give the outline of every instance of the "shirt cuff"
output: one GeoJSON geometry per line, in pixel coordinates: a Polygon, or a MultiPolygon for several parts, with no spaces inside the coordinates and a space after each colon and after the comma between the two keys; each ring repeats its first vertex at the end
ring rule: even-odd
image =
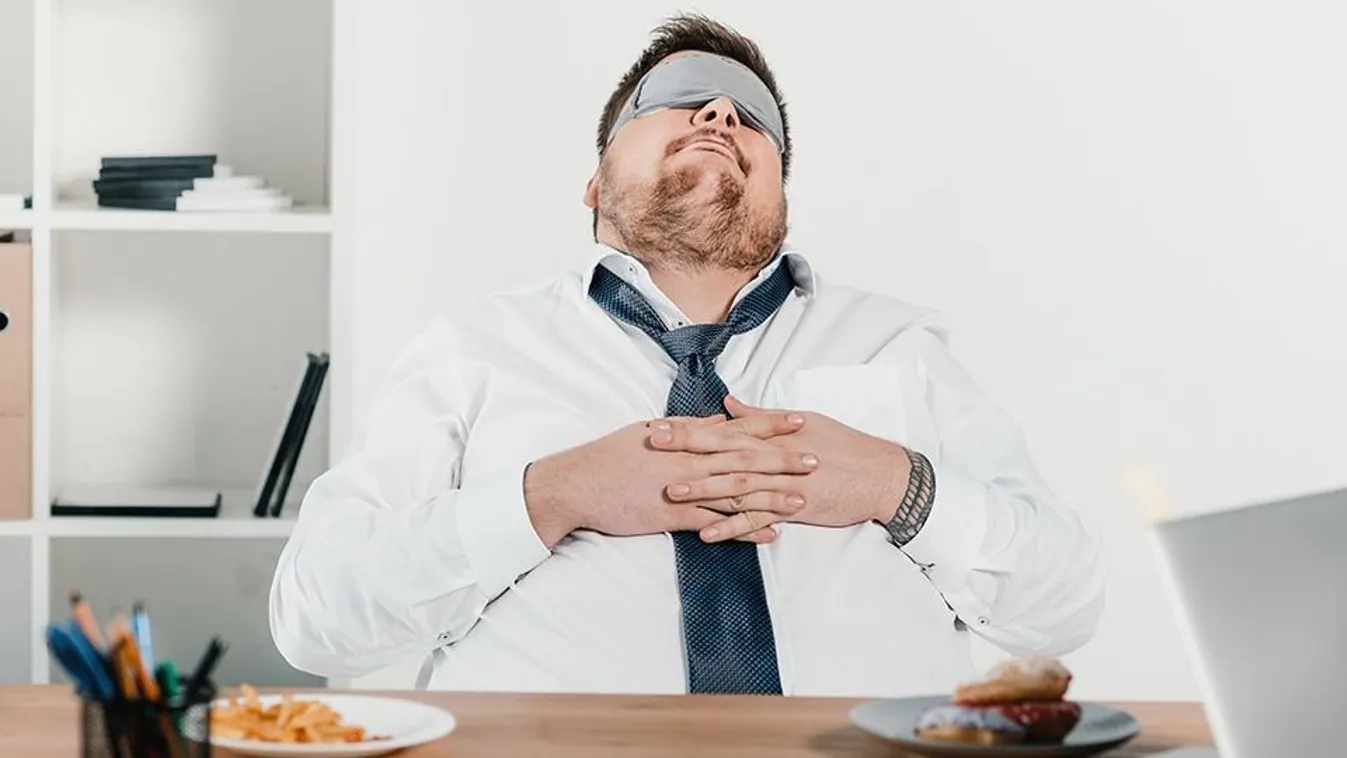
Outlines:
{"type": "Polygon", "coordinates": [[[948,470],[935,467],[936,488],[934,501],[925,523],[917,535],[900,548],[914,560],[923,565],[933,566],[936,572],[946,576],[964,575],[977,565],[987,527],[988,498],[985,486],[948,470]]]}
{"type": "Polygon", "coordinates": [[[535,531],[528,514],[523,493],[523,467],[516,474],[471,489],[463,488],[455,492],[458,528],[462,546],[468,562],[476,577],[479,589],[489,598],[495,598],[517,579],[547,558],[551,554],[535,531]]]}

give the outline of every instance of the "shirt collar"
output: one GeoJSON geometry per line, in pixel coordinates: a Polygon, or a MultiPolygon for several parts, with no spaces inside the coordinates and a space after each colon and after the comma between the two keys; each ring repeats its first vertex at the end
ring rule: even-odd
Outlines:
{"type": "MultiPolygon", "coordinates": [[[[630,283],[649,280],[648,268],[633,256],[602,243],[597,243],[582,260],[582,292],[587,293],[596,267],[602,265],[630,283]]],[[[809,297],[816,293],[816,279],[813,266],[803,253],[783,246],[779,254],[760,270],[757,276],[744,287],[736,297],[736,302],[772,274],[783,261],[790,267],[790,271],[797,287],[809,297]]]]}

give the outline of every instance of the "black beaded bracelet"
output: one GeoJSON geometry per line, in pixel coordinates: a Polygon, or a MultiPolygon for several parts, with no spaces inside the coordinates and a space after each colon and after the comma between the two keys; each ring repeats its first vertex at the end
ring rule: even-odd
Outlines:
{"type": "Polygon", "coordinates": [[[935,478],[933,469],[928,458],[919,452],[907,449],[906,453],[911,463],[911,470],[906,490],[893,518],[884,525],[895,544],[901,547],[915,538],[925,524],[933,506],[935,491],[935,478]]]}

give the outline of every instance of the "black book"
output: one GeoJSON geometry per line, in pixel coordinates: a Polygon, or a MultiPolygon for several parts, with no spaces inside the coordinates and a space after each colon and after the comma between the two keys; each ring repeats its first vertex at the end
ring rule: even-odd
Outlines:
{"type": "Polygon", "coordinates": [[[102,207],[150,210],[165,210],[172,211],[176,210],[177,195],[169,197],[161,196],[147,197],[98,196],[98,205],[102,207]]]}
{"type": "Polygon", "coordinates": [[[100,169],[97,180],[104,181],[112,180],[129,181],[137,181],[167,179],[186,179],[215,176],[215,164],[193,164],[189,165],[155,167],[109,168],[100,169]]]}
{"type": "Polygon", "coordinates": [[[307,394],[304,398],[296,437],[293,442],[291,454],[287,458],[278,489],[270,511],[271,517],[279,517],[287,495],[296,466],[300,457],[325,379],[330,362],[329,356],[325,353],[317,356],[318,363],[317,374],[310,384],[307,394]]]}
{"type": "Polygon", "coordinates": [[[212,166],[217,162],[217,155],[211,154],[200,154],[198,155],[157,155],[135,156],[120,156],[102,157],[100,166],[104,169],[136,169],[151,168],[197,166],[203,165],[212,166]]]}
{"type": "Polygon", "coordinates": [[[93,190],[101,197],[170,197],[175,198],[188,190],[194,189],[195,178],[172,178],[166,179],[158,178],[156,179],[102,179],[93,181],[93,190]]]}
{"type": "Polygon", "coordinates": [[[262,486],[254,511],[255,517],[279,516],[297,463],[326,373],[329,357],[327,353],[316,354],[308,353],[307,365],[288,419],[262,486]]]}

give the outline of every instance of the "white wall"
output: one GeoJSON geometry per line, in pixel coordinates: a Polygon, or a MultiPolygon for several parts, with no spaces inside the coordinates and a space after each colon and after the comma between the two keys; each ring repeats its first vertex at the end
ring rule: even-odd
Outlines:
{"type": "Polygon", "coordinates": [[[33,6],[29,0],[0,0],[0,194],[32,194],[32,156],[33,140],[32,123],[33,101],[32,75],[33,39],[33,6]]]}
{"type": "MultiPolygon", "coordinates": [[[[1135,511],[1119,480],[1124,466],[1140,462],[1156,470],[1184,510],[1195,511],[1347,483],[1347,338],[1347,226],[1341,221],[1347,195],[1347,103],[1341,96],[1347,10],[1338,4],[967,2],[788,6],[727,0],[696,5],[759,39],[791,103],[796,162],[789,189],[793,243],[809,250],[825,274],[942,309],[956,322],[956,352],[1023,424],[1046,476],[1105,534],[1112,573],[1109,611],[1097,639],[1072,658],[1080,698],[1193,698],[1198,695],[1135,511]]],[[[434,313],[452,313],[487,291],[558,273],[589,245],[589,215],[579,200],[594,161],[593,134],[600,105],[659,19],[677,6],[650,0],[576,4],[390,3],[337,0],[335,243],[360,271],[348,302],[357,369],[343,404],[362,413],[377,379],[407,338],[434,313]]]]}

